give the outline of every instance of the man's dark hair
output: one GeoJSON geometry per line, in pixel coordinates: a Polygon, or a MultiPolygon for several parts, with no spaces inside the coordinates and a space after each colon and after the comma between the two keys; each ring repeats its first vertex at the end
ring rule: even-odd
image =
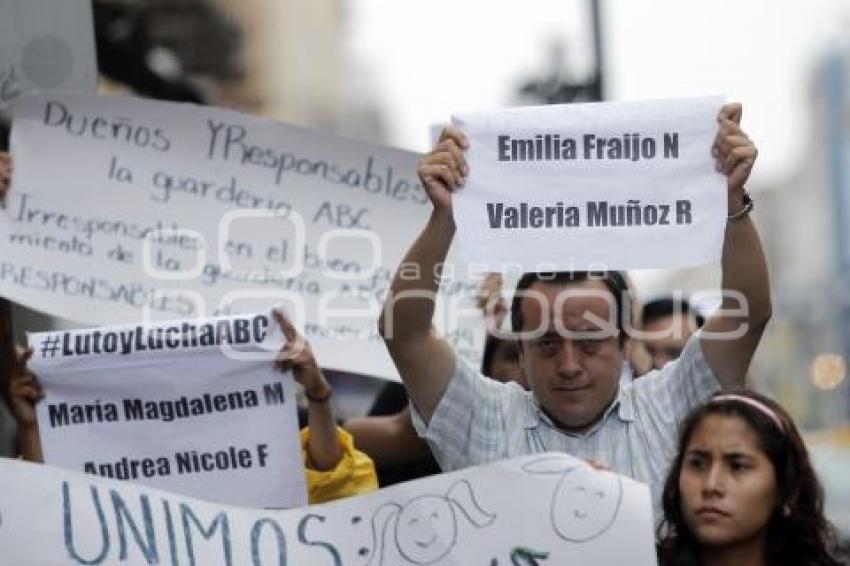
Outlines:
{"type": "Polygon", "coordinates": [[[697,328],[702,327],[705,321],[704,316],[699,313],[685,298],[669,296],[664,296],[647,302],[642,307],[640,324],[643,325],[664,318],[679,314],[687,315],[693,313],[697,328]]]}
{"type": "Polygon", "coordinates": [[[514,332],[519,332],[522,328],[523,323],[521,309],[521,304],[524,294],[534,283],[539,282],[552,285],[562,285],[581,282],[589,280],[597,280],[603,282],[613,296],[615,309],[614,315],[621,345],[627,336],[624,330],[624,302],[627,298],[628,288],[624,274],[618,271],[572,271],[570,272],[547,272],[541,273],[533,272],[525,273],[518,282],[511,306],[511,324],[514,332]]]}

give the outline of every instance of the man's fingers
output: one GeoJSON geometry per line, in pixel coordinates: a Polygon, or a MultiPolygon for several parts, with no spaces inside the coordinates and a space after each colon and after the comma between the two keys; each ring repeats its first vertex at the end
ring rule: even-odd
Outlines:
{"type": "Polygon", "coordinates": [[[440,143],[447,140],[453,140],[460,148],[467,149],[469,146],[469,142],[465,135],[461,130],[454,126],[447,126],[442,131],[439,140],[440,143]]]}
{"type": "Polygon", "coordinates": [[[722,106],[718,114],[718,121],[722,121],[723,118],[730,120],[736,124],[740,124],[742,116],[742,103],[734,102],[732,103],[728,103],[722,106]]]}
{"type": "Polygon", "coordinates": [[[449,168],[453,177],[455,186],[461,186],[464,182],[464,175],[461,169],[461,167],[454,155],[448,151],[441,151],[432,155],[429,164],[436,165],[443,165],[449,168]]]}
{"type": "Polygon", "coordinates": [[[757,149],[750,139],[744,134],[725,137],[717,141],[713,147],[712,153],[715,159],[718,170],[729,170],[730,162],[735,156],[754,157],[757,155],[757,149]]]}
{"type": "Polygon", "coordinates": [[[452,191],[458,187],[454,175],[451,170],[447,165],[440,164],[426,165],[424,164],[419,166],[419,175],[424,184],[433,190],[441,188],[445,190],[452,191]]]}
{"type": "Polygon", "coordinates": [[[732,134],[720,137],[716,140],[715,145],[720,151],[724,155],[735,148],[750,145],[754,145],[746,134],[741,133],[739,134],[732,134]]]}
{"type": "Polygon", "coordinates": [[[725,157],[723,161],[723,167],[725,172],[730,173],[741,161],[750,161],[754,163],[758,152],[754,146],[740,146],[730,151],[725,157]]]}
{"type": "Polygon", "coordinates": [[[727,137],[738,135],[745,135],[742,129],[733,121],[726,119],[721,119],[715,139],[715,142],[727,137]]]}
{"type": "Polygon", "coordinates": [[[453,140],[447,140],[440,143],[437,148],[441,154],[444,152],[448,153],[453,157],[454,165],[460,175],[465,176],[468,172],[468,165],[465,158],[464,150],[453,140]]]}

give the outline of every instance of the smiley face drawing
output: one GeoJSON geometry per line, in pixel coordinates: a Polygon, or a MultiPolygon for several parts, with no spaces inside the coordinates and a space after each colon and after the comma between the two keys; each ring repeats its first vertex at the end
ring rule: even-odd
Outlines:
{"type": "Polygon", "coordinates": [[[608,530],[617,518],[622,501],[623,491],[621,478],[613,473],[597,471],[587,465],[578,463],[574,460],[552,456],[525,463],[523,470],[533,475],[548,475],[561,476],[553,495],[550,511],[552,525],[556,533],[564,540],[572,542],[587,542],[600,536],[608,530]]]}
{"type": "Polygon", "coordinates": [[[402,506],[397,503],[388,503],[379,508],[372,517],[374,550],[368,564],[384,565],[389,563],[384,556],[387,538],[392,534],[392,539],[400,555],[409,563],[423,566],[435,563],[449,554],[456,544],[458,535],[458,510],[475,528],[482,528],[491,524],[497,516],[483,510],[476,500],[471,485],[465,480],[460,480],[451,486],[444,495],[422,495],[411,500],[402,506]],[[393,518],[396,524],[390,528],[393,518]]]}
{"type": "Polygon", "coordinates": [[[399,513],[395,535],[398,549],[407,560],[417,564],[428,564],[445,556],[455,544],[457,536],[457,520],[454,509],[448,499],[440,496],[428,495],[412,500],[399,513]]]}

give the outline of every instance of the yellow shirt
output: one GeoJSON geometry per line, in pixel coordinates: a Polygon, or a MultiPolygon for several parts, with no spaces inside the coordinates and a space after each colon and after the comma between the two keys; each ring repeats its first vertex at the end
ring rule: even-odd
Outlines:
{"type": "Polygon", "coordinates": [[[318,504],[342,498],[371,492],[378,489],[378,482],[374,464],[368,456],[355,448],[352,435],[337,426],[337,432],[342,448],[342,458],[336,468],[326,471],[320,471],[313,468],[307,450],[307,446],[309,438],[309,428],[305,427],[301,432],[302,457],[304,461],[309,504],[318,504]]]}

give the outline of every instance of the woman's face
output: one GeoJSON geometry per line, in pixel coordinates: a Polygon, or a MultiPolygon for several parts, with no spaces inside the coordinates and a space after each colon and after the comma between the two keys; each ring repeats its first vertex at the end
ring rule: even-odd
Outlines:
{"type": "Polygon", "coordinates": [[[512,381],[518,382],[523,388],[528,389],[519,365],[519,348],[516,342],[512,340],[499,340],[498,339],[490,364],[490,368],[489,376],[493,379],[505,383],[512,381]]]}
{"type": "Polygon", "coordinates": [[[709,415],[697,425],[687,445],[679,478],[682,511],[685,522],[699,543],[705,547],[730,546],[751,542],[765,535],[768,522],[777,504],[777,486],[774,466],[759,446],[758,437],[746,421],[737,416],[709,415]]]}

